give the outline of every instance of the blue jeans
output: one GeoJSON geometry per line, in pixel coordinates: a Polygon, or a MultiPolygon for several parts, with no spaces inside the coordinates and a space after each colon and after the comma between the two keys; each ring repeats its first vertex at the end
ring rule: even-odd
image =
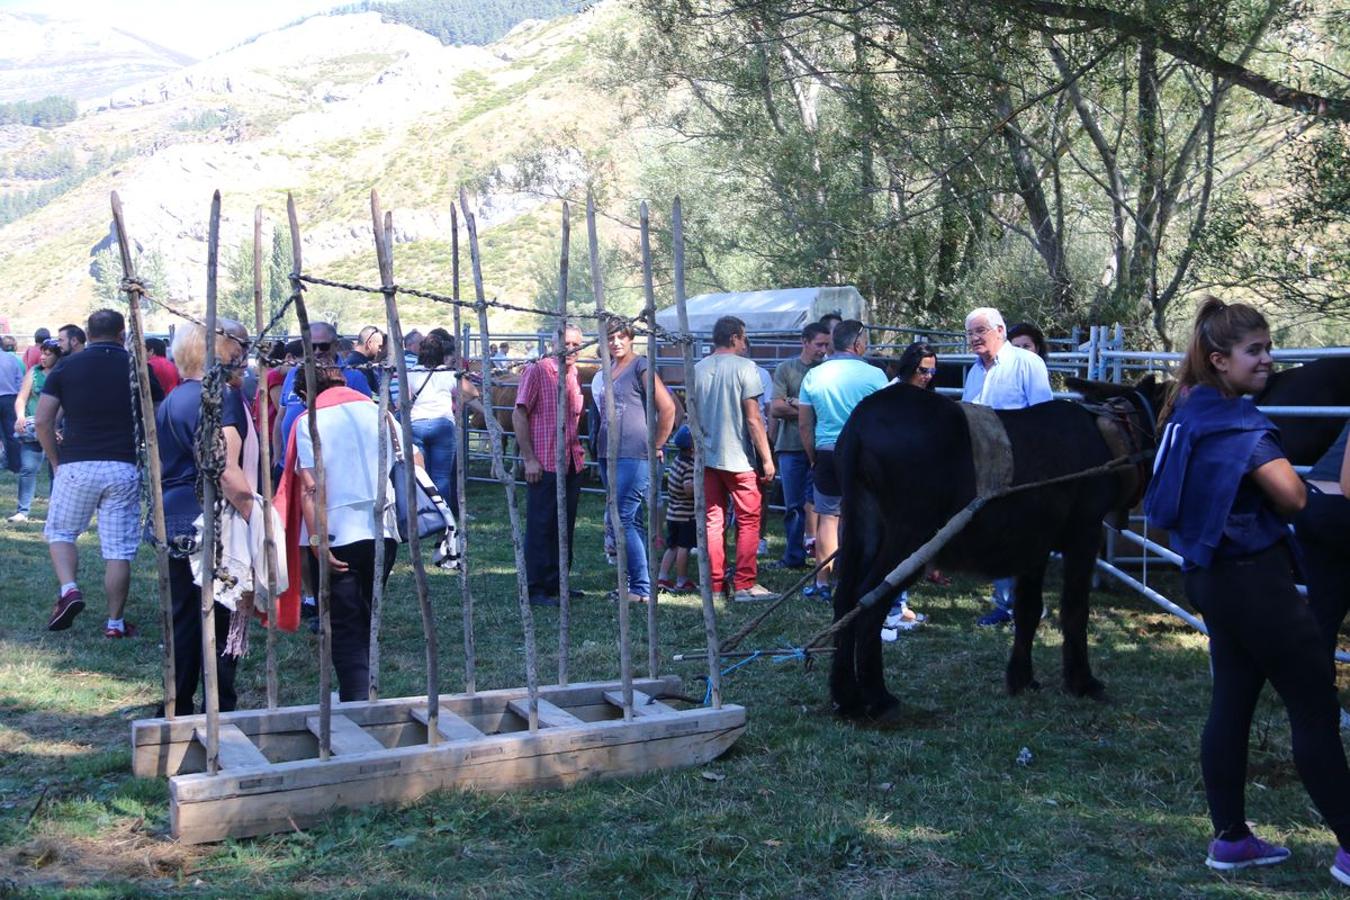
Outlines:
{"type": "Polygon", "coordinates": [[[996,608],[1011,612],[1014,604],[1014,595],[1015,577],[994,579],[992,601],[996,608]]]}
{"type": "Polygon", "coordinates": [[[20,441],[14,434],[17,417],[15,406],[16,395],[0,395],[0,436],[3,440],[5,455],[5,465],[8,470],[17,474],[21,469],[21,454],[20,441]]]}
{"type": "Polygon", "coordinates": [[[778,456],[778,467],[781,480],[785,507],[784,520],[786,536],[786,547],[782,563],[788,566],[801,566],[806,564],[804,541],[806,519],[804,505],[812,490],[811,470],[804,451],[779,451],[778,456]]]}
{"type": "MultiPolygon", "coordinates": [[[[632,594],[646,598],[651,597],[651,586],[647,555],[645,522],[640,514],[649,481],[648,463],[646,459],[634,458],[619,458],[617,468],[616,503],[623,532],[628,576],[628,590],[632,594]]],[[[602,460],[600,467],[602,479],[608,489],[608,464],[602,460]]]]}
{"type": "Polygon", "coordinates": [[[19,441],[19,451],[20,468],[18,482],[17,512],[29,514],[36,487],[37,477],[45,457],[41,445],[35,442],[19,441]]]}
{"type": "Polygon", "coordinates": [[[453,420],[439,417],[412,421],[413,442],[423,455],[426,471],[442,497],[452,510],[456,510],[455,499],[453,492],[456,455],[456,428],[453,420]]]}

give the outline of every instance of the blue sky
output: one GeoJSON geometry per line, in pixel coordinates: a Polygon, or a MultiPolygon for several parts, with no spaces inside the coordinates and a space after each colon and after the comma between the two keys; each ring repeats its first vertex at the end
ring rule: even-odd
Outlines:
{"type": "Polygon", "coordinates": [[[47,0],[0,0],[0,10],[38,12],[61,18],[84,19],[113,24],[184,53],[201,58],[224,49],[258,33],[276,28],[305,14],[322,11],[340,4],[341,0],[159,0],[47,0]]]}

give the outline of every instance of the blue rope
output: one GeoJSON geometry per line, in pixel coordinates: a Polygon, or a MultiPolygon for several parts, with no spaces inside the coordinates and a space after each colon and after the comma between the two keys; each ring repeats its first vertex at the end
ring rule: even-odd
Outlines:
{"type": "Polygon", "coordinates": [[[772,657],[773,662],[779,664],[800,660],[805,662],[807,655],[803,647],[790,648],[788,653],[777,654],[772,657]]]}
{"type": "MultiPolygon", "coordinates": [[[[721,676],[725,677],[737,669],[754,661],[762,655],[760,651],[755,651],[752,655],[734,664],[721,672],[721,676]]],[[[712,687],[711,680],[707,678],[707,686],[703,703],[705,706],[710,704],[712,696],[712,687]]]]}

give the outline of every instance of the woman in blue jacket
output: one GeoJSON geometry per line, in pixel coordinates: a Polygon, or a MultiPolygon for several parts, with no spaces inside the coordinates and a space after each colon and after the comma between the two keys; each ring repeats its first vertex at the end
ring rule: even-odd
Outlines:
{"type": "Polygon", "coordinates": [[[1284,862],[1290,851],[1257,838],[1247,826],[1244,796],[1251,720],[1261,688],[1269,680],[1289,712],[1295,765],[1308,793],[1341,845],[1330,872],[1341,883],[1350,882],[1350,776],[1339,734],[1339,714],[1331,656],[1325,652],[1318,621],[1295,588],[1294,550],[1286,523],[1306,505],[1305,487],[1281,449],[1278,431],[1250,399],[1266,385],[1272,365],[1269,325],[1257,309],[1212,298],[1203,301],[1178,376],[1177,390],[1161,414],[1165,427],[1144,509],[1150,523],[1170,531],[1172,548],[1184,557],[1184,586],[1190,602],[1202,612],[1209,631],[1213,679],[1211,704],[1201,743],[1201,767],[1215,836],[1206,861],[1211,868],[1226,870],[1284,862]]]}

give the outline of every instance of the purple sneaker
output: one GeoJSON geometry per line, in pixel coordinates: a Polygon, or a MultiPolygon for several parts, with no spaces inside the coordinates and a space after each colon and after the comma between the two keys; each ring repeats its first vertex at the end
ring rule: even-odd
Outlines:
{"type": "MultiPolygon", "coordinates": [[[[1210,843],[1206,865],[1213,869],[1224,871],[1241,869],[1252,866],[1264,866],[1282,863],[1290,857],[1290,851],[1286,848],[1277,846],[1250,835],[1237,840],[1227,840],[1215,839],[1210,843]]],[[[1350,878],[1350,856],[1346,856],[1347,865],[1346,874],[1350,878]]]]}
{"type": "Polygon", "coordinates": [[[1330,870],[1331,874],[1335,880],[1345,885],[1350,886],[1350,854],[1343,848],[1338,848],[1334,863],[1330,870]]]}

